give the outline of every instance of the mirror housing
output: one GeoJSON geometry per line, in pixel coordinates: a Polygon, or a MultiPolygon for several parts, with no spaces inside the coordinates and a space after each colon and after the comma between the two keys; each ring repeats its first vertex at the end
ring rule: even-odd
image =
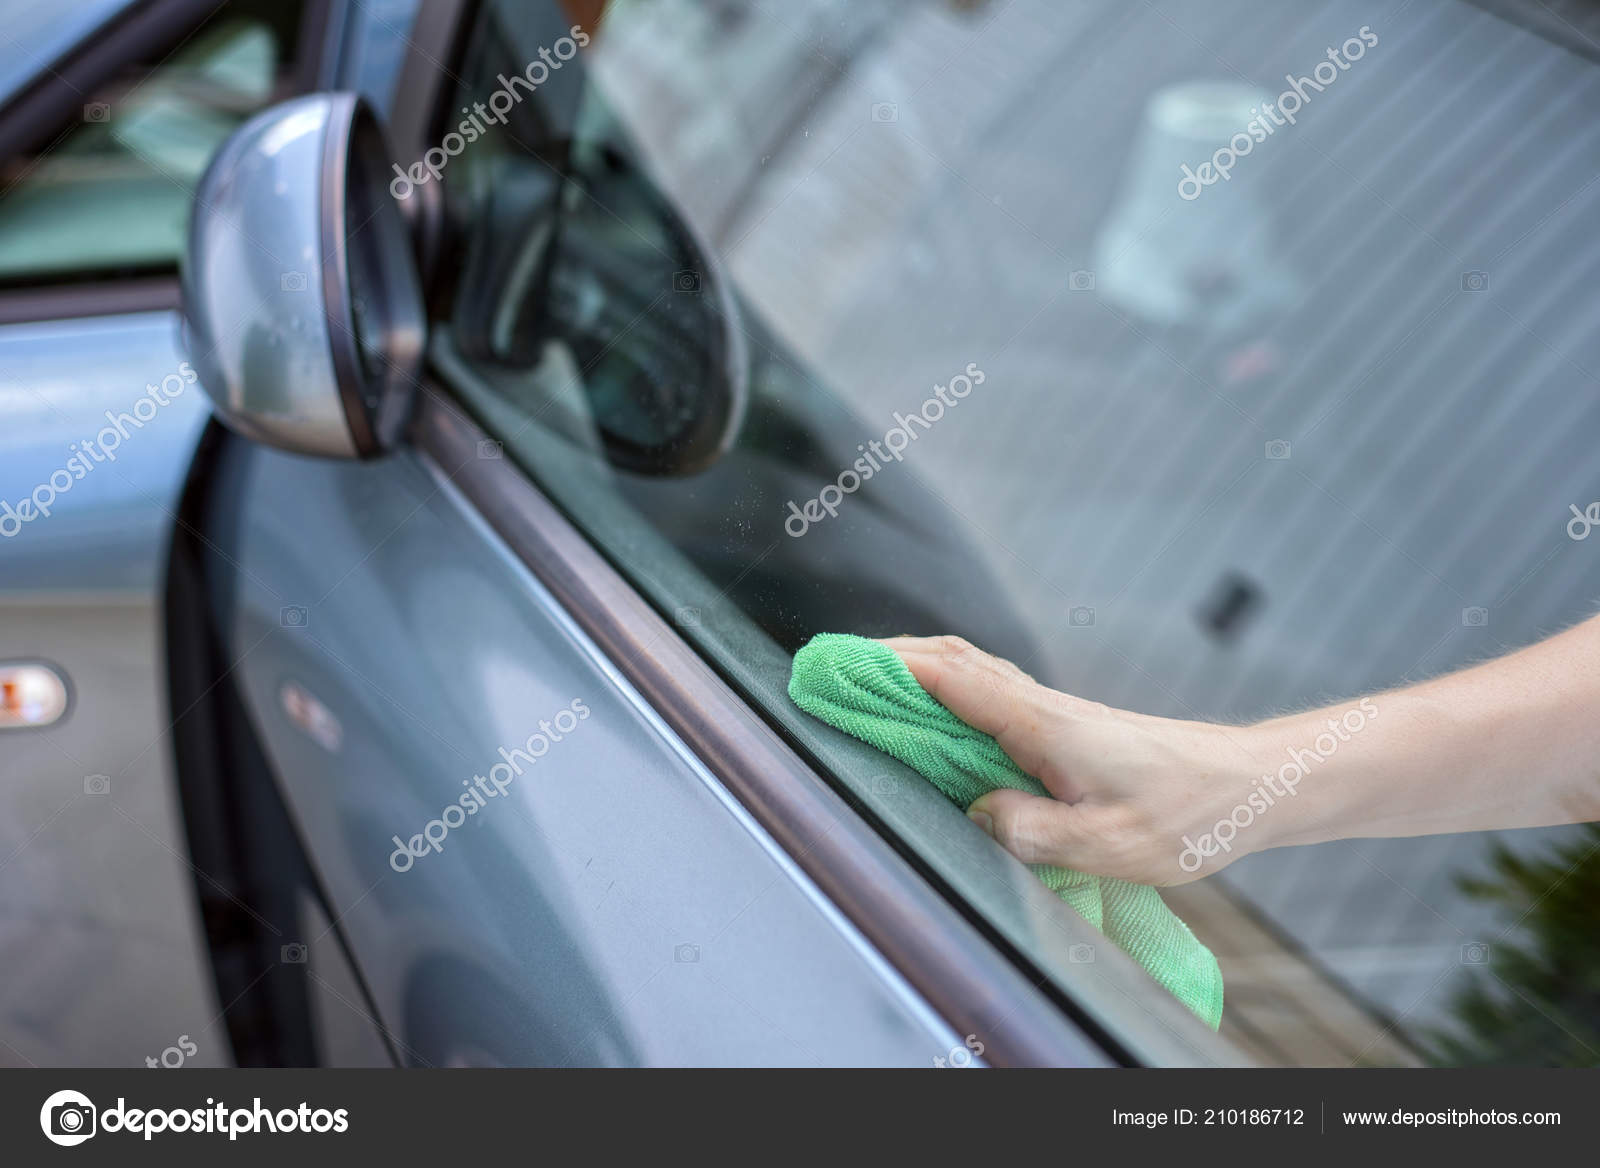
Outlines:
{"type": "Polygon", "coordinates": [[[390,159],[377,120],[364,101],[354,94],[314,94],[273,106],[241,126],[220,148],[196,187],[183,278],[184,333],[189,356],[223,423],[243,436],[295,453],[359,459],[378,455],[398,442],[408,418],[425,346],[426,317],[409,229],[388,188],[390,159]]]}

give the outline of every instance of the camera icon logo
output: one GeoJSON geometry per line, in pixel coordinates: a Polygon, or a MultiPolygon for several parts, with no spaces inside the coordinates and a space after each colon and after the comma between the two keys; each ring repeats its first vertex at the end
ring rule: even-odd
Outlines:
{"type": "Polygon", "coordinates": [[[298,271],[290,271],[282,274],[280,278],[280,291],[294,293],[307,291],[308,282],[306,274],[298,271]]]}
{"type": "Polygon", "coordinates": [[[287,628],[302,628],[308,625],[308,610],[303,606],[286,606],[280,610],[280,624],[287,628]]]}
{"type": "Polygon", "coordinates": [[[87,1097],[77,1091],[63,1090],[48,1096],[41,1109],[40,1120],[42,1132],[51,1142],[61,1146],[75,1146],[94,1136],[97,1129],[97,1108],[87,1097]]]}
{"type": "Polygon", "coordinates": [[[83,112],[83,121],[93,123],[107,123],[110,118],[110,106],[103,102],[93,102],[85,105],[83,112]]]}
{"type": "Polygon", "coordinates": [[[1266,441],[1264,448],[1264,455],[1267,460],[1287,460],[1291,458],[1292,448],[1291,444],[1288,440],[1280,439],[1266,441]]]}
{"type": "Polygon", "coordinates": [[[1460,962],[1464,965],[1485,965],[1489,963],[1491,950],[1488,944],[1480,942],[1473,942],[1462,945],[1460,962]]]}
{"type": "Polygon", "coordinates": [[[1084,606],[1076,606],[1069,610],[1069,626],[1078,628],[1094,626],[1095,622],[1095,611],[1092,607],[1084,606]]]}
{"type": "Polygon", "coordinates": [[[1092,291],[1096,289],[1096,273],[1089,270],[1075,270],[1069,274],[1069,289],[1074,292],[1092,291]]]}
{"type": "Polygon", "coordinates": [[[477,447],[477,457],[481,460],[497,460],[503,457],[503,444],[497,440],[485,439],[479,441],[477,447]]]}
{"type": "Polygon", "coordinates": [[[281,962],[285,964],[306,964],[308,956],[308,950],[306,944],[296,942],[283,945],[281,949],[281,962]]]}
{"type": "Polygon", "coordinates": [[[101,774],[87,775],[84,780],[84,794],[94,796],[104,796],[110,794],[111,781],[108,775],[101,774]]]}
{"type": "Polygon", "coordinates": [[[682,628],[695,628],[701,625],[702,612],[698,607],[690,606],[680,606],[675,611],[675,621],[682,628]]]}
{"type": "Polygon", "coordinates": [[[680,944],[674,947],[674,962],[679,963],[698,963],[700,959],[700,949],[698,945],[692,944],[680,944]]]}
{"type": "Polygon", "coordinates": [[[699,272],[688,269],[675,271],[672,278],[673,291],[689,293],[699,293],[702,289],[702,280],[699,272]]]}
{"type": "Polygon", "coordinates": [[[1096,952],[1094,944],[1079,943],[1070,946],[1067,954],[1069,963],[1078,964],[1091,964],[1095,962],[1096,952]]]}
{"type": "Polygon", "coordinates": [[[1489,289],[1489,274],[1482,271],[1469,271],[1463,273],[1461,277],[1461,291],[1466,292],[1483,292],[1489,289]]]}
{"type": "Polygon", "coordinates": [[[1475,606],[1464,608],[1461,615],[1462,625],[1466,627],[1486,627],[1489,620],[1489,613],[1486,608],[1475,606]]]}
{"type": "Polygon", "coordinates": [[[893,123],[898,121],[898,107],[897,103],[879,102],[872,105],[870,109],[870,120],[875,123],[893,123]]]}

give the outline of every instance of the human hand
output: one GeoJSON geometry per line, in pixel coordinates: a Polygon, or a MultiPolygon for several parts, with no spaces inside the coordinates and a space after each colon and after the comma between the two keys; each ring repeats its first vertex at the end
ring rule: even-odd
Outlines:
{"type": "Polygon", "coordinates": [[[1020,768],[1039,779],[1055,798],[1045,798],[1014,790],[996,790],[972,803],[967,814],[1018,859],[1155,885],[1183,883],[1214,871],[1252,850],[1271,845],[1267,832],[1259,831],[1187,871],[1180,862],[1186,839],[1201,838],[1229,814],[1260,773],[1245,742],[1231,739],[1229,726],[1140,715],[1043,687],[1012,663],[985,653],[957,637],[897,637],[886,639],[925,690],[965,722],[991,735],[1020,768]]]}

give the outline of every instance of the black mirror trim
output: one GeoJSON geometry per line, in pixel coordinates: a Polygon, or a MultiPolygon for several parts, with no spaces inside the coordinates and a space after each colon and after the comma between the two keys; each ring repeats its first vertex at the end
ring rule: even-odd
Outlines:
{"type": "Polygon", "coordinates": [[[372,457],[380,447],[361,388],[365,380],[361,370],[352,304],[351,271],[347,233],[349,193],[349,177],[356,122],[366,108],[361,99],[352,94],[338,94],[333,100],[323,146],[320,235],[322,241],[320,271],[331,356],[352,440],[358,457],[372,457]]]}

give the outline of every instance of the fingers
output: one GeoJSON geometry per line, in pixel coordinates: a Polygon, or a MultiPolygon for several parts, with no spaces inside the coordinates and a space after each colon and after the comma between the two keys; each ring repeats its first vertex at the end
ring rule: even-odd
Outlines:
{"type": "Polygon", "coordinates": [[[1057,701],[1061,696],[1034,681],[1014,664],[985,653],[958,637],[895,637],[883,641],[902,658],[922,688],[964,722],[996,738],[1003,750],[1027,773],[1043,778],[1052,734],[1059,729],[1062,713],[1057,701]]]}
{"type": "Polygon", "coordinates": [[[982,663],[1016,679],[1032,684],[1037,684],[1034,678],[1012,662],[1004,658],[988,653],[960,637],[951,635],[927,637],[905,635],[881,639],[883,643],[893,648],[903,656],[908,653],[964,659],[982,663]]]}
{"type": "Polygon", "coordinates": [[[1088,871],[1095,871],[1093,839],[1085,829],[1085,809],[1049,798],[1003,788],[992,792],[975,801],[968,809],[968,816],[1014,856],[1025,863],[1048,864],[1088,871]]]}

